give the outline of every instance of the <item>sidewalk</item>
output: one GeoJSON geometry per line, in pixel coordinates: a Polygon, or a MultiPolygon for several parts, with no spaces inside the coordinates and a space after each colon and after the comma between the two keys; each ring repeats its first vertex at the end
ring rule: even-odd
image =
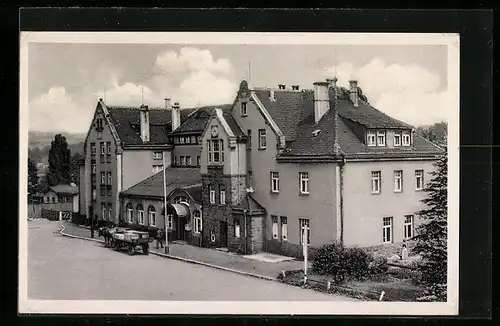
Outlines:
{"type": "MultiPolygon", "coordinates": [[[[253,260],[234,253],[222,252],[217,250],[181,244],[170,243],[169,254],[165,256],[163,248],[156,249],[156,242],[150,243],[150,252],[157,255],[165,257],[203,265],[215,268],[252,276],[275,281],[279,273],[283,270],[298,270],[303,268],[303,262],[295,260],[273,263],[253,260]]],[[[75,236],[90,238],[90,230],[84,227],[77,226],[71,223],[64,222],[64,233],[75,236]]],[[[104,242],[103,238],[98,236],[96,231],[93,238],[104,242]]]]}

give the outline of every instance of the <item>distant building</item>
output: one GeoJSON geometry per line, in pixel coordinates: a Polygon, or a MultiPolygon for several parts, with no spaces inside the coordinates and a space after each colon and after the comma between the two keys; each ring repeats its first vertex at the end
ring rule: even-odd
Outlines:
{"type": "Polygon", "coordinates": [[[67,185],[65,184],[58,184],[60,185],[50,186],[46,188],[40,192],[39,197],[41,199],[41,203],[46,204],[72,203],[73,212],[79,212],[79,192],[78,187],[74,184],[67,185]]]}

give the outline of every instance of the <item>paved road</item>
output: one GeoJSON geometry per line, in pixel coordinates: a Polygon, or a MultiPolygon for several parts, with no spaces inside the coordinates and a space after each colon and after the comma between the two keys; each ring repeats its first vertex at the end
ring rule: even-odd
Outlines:
{"type": "Polygon", "coordinates": [[[124,252],[116,252],[104,247],[99,243],[65,237],[58,234],[60,223],[44,220],[28,221],[28,299],[70,300],[220,300],[285,301],[289,300],[300,301],[326,301],[352,300],[344,297],[328,295],[275,282],[267,281],[201,266],[168,259],[152,255],[137,255],[130,257],[124,252]]]}

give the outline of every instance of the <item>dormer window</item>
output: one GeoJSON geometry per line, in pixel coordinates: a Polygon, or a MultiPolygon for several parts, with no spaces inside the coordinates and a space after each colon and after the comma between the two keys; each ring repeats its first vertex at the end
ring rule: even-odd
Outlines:
{"type": "Polygon", "coordinates": [[[214,163],[223,163],[224,161],[223,140],[219,139],[209,139],[211,140],[207,140],[208,146],[208,162],[209,164],[214,163]]]}
{"type": "Polygon", "coordinates": [[[402,133],[402,145],[405,146],[410,146],[411,141],[410,132],[407,131],[402,133]]]}
{"type": "Polygon", "coordinates": [[[241,116],[247,116],[247,104],[246,102],[242,102],[241,105],[241,116]]]}
{"type": "Polygon", "coordinates": [[[377,131],[377,145],[380,146],[386,146],[386,132],[384,131],[377,131]]]}
{"type": "Polygon", "coordinates": [[[376,146],[376,135],[375,131],[368,131],[367,134],[367,146],[376,146]]]}
{"type": "Polygon", "coordinates": [[[401,132],[395,132],[394,135],[394,146],[396,147],[401,146],[401,132]]]}

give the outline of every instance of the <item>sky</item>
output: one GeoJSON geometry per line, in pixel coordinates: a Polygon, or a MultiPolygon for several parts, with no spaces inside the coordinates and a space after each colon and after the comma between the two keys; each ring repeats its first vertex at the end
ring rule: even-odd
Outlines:
{"type": "Polygon", "coordinates": [[[381,111],[415,126],[424,125],[447,120],[453,109],[448,97],[447,74],[447,47],[443,45],[269,45],[235,45],[123,44],[43,43],[29,43],[28,87],[29,105],[29,131],[70,132],[78,133],[87,131],[99,98],[103,98],[108,105],[138,106],[143,103],[152,107],[164,107],[164,98],[168,97],[185,108],[199,106],[232,103],[241,80],[248,80],[250,86],[275,87],[279,84],[298,85],[302,88],[312,89],[313,83],[336,75],[341,86],[347,86],[350,79],[356,79],[371,104],[381,111]]]}

